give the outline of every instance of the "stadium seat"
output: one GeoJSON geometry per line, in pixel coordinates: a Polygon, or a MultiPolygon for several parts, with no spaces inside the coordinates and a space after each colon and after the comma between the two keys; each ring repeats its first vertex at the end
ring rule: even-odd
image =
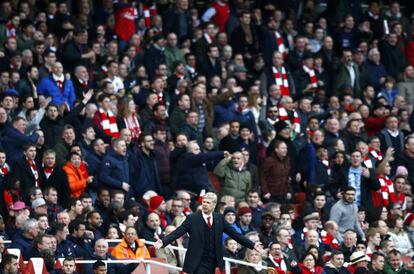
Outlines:
{"type": "Polygon", "coordinates": [[[237,274],[238,268],[239,267],[235,266],[231,268],[231,274],[237,274]]]}
{"type": "Polygon", "coordinates": [[[215,274],[224,274],[224,272],[220,270],[221,269],[217,267],[215,270],[215,274]]]}
{"type": "Polygon", "coordinates": [[[221,186],[221,184],[219,178],[212,172],[208,172],[208,176],[209,180],[211,183],[213,187],[217,193],[220,192],[221,186]]]}
{"type": "Polygon", "coordinates": [[[27,274],[48,274],[43,258],[31,258],[28,263],[24,270],[24,273],[27,274]]]}

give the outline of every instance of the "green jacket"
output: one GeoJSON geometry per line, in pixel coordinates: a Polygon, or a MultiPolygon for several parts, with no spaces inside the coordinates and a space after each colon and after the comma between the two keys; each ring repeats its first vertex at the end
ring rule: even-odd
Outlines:
{"type": "Polygon", "coordinates": [[[414,270],[408,270],[403,267],[405,266],[403,266],[397,271],[393,269],[389,263],[385,263],[383,271],[384,274],[414,274],[414,270]]]}
{"type": "Polygon", "coordinates": [[[250,172],[243,167],[242,171],[235,170],[232,166],[230,159],[222,159],[217,165],[214,170],[214,173],[220,178],[221,182],[221,186],[220,195],[228,195],[235,196],[236,202],[244,201],[246,196],[252,185],[250,172]]]}
{"type": "Polygon", "coordinates": [[[53,148],[53,152],[54,150],[56,154],[56,165],[61,166],[63,166],[67,161],[67,157],[69,154],[69,150],[63,139],[60,139],[53,148]]]}
{"type": "Polygon", "coordinates": [[[181,51],[181,50],[176,47],[174,48],[172,48],[168,46],[166,46],[164,52],[164,53],[166,60],[167,67],[169,71],[170,74],[173,74],[173,63],[176,61],[180,61],[184,63],[185,65],[185,59],[184,55],[181,51]]]}

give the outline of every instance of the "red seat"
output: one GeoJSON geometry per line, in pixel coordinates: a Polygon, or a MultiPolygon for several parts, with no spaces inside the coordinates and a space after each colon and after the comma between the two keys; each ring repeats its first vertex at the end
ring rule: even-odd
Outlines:
{"type": "Polygon", "coordinates": [[[221,186],[220,180],[219,179],[214,173],[210,171],[209,173],[208,171],[208,178],[216,192],[220,192],[221,186]]]}
{"type": "Polygon", "coordinates": [[[43,258],[31,258],[28,263],[24,270],[24,273],[27,274],[48,274],[43,258]]]}
{"type": "Polygon", "coordinates": [[[297,204],[301,204],[305,202],[306,200],[306,193],[304,192],[297,192],[299,193],[295,193],[295,199],[297,204]]]}
{"type": "Polygon", "coordinates": [[[231,274],[237,274],[238,268],[239,267],[235,266],[231,268],[231,274]]]}
{"type": "Polygon", "coordinates": [[[224,272],[219,269],[221,268],[216,267],[215,272],[215,274],[224,274],[224,272]]]}
{"type": "Polygon", "coordinates": [[[62,269],[62,264],[59,259],[57,260],[56,260],[54,265],[54,269],[62,269]]]}

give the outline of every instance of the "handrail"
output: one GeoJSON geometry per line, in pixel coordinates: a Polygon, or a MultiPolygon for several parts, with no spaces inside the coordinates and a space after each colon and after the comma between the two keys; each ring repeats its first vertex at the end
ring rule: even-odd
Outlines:
{"type": "MultiPolygon", "coordinates": [[[[152,264],[168,268],[173,269],[180,271],[182,271],[182,268],[165,263],[160,262],[152,260],[144,259],[128,259],[126,260],[121,259],[117,260],[101,260],[106,263],[119,264],[139,263],[152,264]]],[[[92,264],[96,262],[98,260],[75,260],[76,265],[77,264],[92,264]]],[[[147,272],[150,273],[152,272],[147,272]]]]}

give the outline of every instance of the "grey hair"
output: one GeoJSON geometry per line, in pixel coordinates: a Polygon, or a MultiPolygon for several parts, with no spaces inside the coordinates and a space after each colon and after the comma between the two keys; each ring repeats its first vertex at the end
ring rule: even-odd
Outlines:
{"type": "Polygon", "coordinates": [[[212,192],[207,192],[203,197],[203,199],[207,199],[212,200],[212,202],[216,204],[217,203],[217,199],[218,199],[216,194],[212,192]]]}
{"type": "Polygon", "coordinates": [[[29,219],[23,224],[22,229],[24,233],[25,231],[25,233],[32,229],[36,227],[38,227],[38,221],[36,219],[30,218],[32,219],[29,219]]]}

